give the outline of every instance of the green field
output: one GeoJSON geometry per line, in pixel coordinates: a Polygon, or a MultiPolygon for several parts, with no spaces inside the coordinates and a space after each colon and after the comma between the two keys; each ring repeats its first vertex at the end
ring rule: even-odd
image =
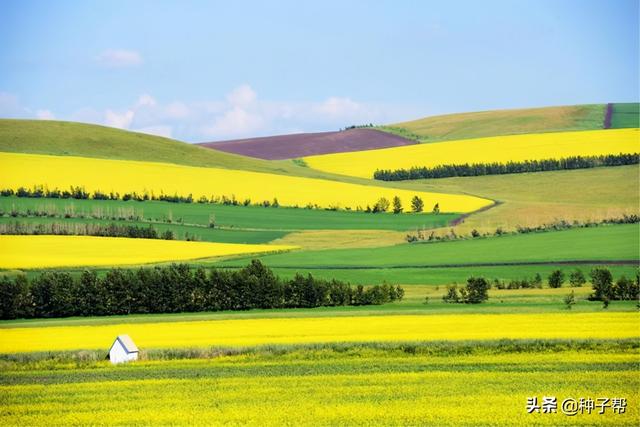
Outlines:
{"type": "Polygon", "coordinates": [[[613,111],[611,123],[611,128],[623,128],[640,127],[640,103],[615,103],[613,106],[613,111]]]}
{"type": "Polygon", "coordinates": [[[475,112],[435,116],[383,126],[380,129],[411,138],[416,137],[422,142],[429,142],[464,139],[516,134],[567,131],[601,129],[603,125],[605,105],[601,104],[584,105],[553,107],[475,112]]]}
{"type": "Polygon", "coordinates": [[[385,214],[369,214],[362,212],[336,211],[284,208],[267,208],[252,206],[238,206],[214,204],[176,203],[153,201],[137,202],[133,201],[93,200],[21,198],[16,197],[0,197],[0,210],[8,214],[14,209],[24,213],[28,210],[51,210],[63,215],[68,210],[87,216],[97,213],[108,215],[130,212],[151,221],[165,221],[169,219],[187,224],[207,226],[213,217],[216,226],[231,229],[278,230],[290,231],[295,230],[395,230],[400,231],[421,228],[432,228],[444,226],[459,215],[452,214],[433,215],[429,214],[405,214],[401,215],[385,214]]]}
{"type": "Polygon", "coordinates": [[[588,342],[522,342],[439,344],[426,346],[421,344],[333,346],[261,350],[200,360],[153,360],[170,356],[168,352],[148,355],[152,360],[114,367],[105,362],[68,362],[2,363],[0,373],[0,422],[4,425],[41,425],[86,424],[98,425],[147,424],[320,425],[421,425],[426,423],[436,425],[558,425],[572,423],[615,425],[638,425],[638,401],[640,385],[637,341],[593,341],[588,342]],[[625,413],[585,414],[569,417],[560,412],[549,414],[526,414],[527,397],[537,396],[541,401],[543,396],[555,395],[559,402],[567,398],[625,397],[628,402],[625,413]]]}
{"type": "MultiPolygon", "coordinates": [[[[267,265],[273,267],[361,268],[374,267],[451,266],[480,264],[521,263],[551,263],[561,261],[604,261],[619,260],[638,261],[639,234],[637,224],[574,229],[560,231],[512,235],[445,242],[405,244],[390,247],[342,250],[307,251],[265,256],[259,258],[267,265]]],[[[244,259],[222,262],[223,265],[240,265],[246,263],[244,259]]]]}

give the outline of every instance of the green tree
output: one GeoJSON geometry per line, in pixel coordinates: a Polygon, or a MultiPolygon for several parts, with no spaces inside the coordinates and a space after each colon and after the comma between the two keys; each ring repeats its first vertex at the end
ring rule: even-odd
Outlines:
{"type": "Polygon", "coordinates": [[[550,287],[553,288],[560,288],[564,282],[565,278],[564,273],[560,270],[555,270],[551,272],[551,273],[548,277],[548,282],[550,287]]]}
{"type": "Polygon", "coordinates": [[[401,204],[401,199],[397,196],[396,195],[393,199],[393,212],[394,214],[398,214],[402,213],[403,209],[402,202],[401,204]]]}
{"type": "Polygon", "coordinates": [[[424,203],[422,199],[416,195],[412,198],[411,203],[412,211],[416,213],[422,212],[424,207],[424,203]]]}
{"type": "Polygon", "coordinates": [[[616,299],[621,300],[638,300],[638,289],[636,283],[630,279],[626,278],[626,276],[621,276],[615,283],[613,286],[612,292],[616,299]]]}
{"type": "Polygon", "coordinates": [[[576,269],[570,274],[569,278],[569,282],[572,287],[581,287],[586,283],[586,279],[584,274],[583,273],[580,269],[576,269]]]}
{"type": "Polygon", "coordinates": [[[438,213],[439,215],[440,211],[439,203],[436,203],[433,208],[432,211],[432,213],[437,215],[438,213]]]}
{"type": "Polygon", "coordinates": [[[31,299],[26,276],[21,275],[14,278],[7,276],[0,276],[0,319],[12,319],[30,317],[31,299]]]}
{"type": "Polygon", "coordinates": [[[376,212],[385,212],[389,209],[390,205],[390,204],[389,200],[384,197],[382,197],[375,203],[373,211],[376,212]]]}
{"type": "Polygon", "coordinates": [[[606,301],[608,307],[608,301],[614,297],[613,292],[613,278],[609,269],[602,267],[595,267],[590,273],[592,287],[594,292],[590,297],[591,300],[595,300],[606,301]]]}
{"type": "Polygon", "coordinates": [[[534,288],[541,288],[542,286],[542,281],[543,283],[542,276],[538,273],[536,273],[536,274],[531,282],[534,288]]]}
{"type": "Polygon", "coordinates": [[[451,286],[447,286],[447,292],[442,298],[445,303],[456,303],[460,302],[460,298],[457,287],[456,285],[449,285],[451,286]]]}
{"type": "Polygon", "coordinates": [[[486,279],[482,277],[470,277],[467,281],[465,303],[473,303],[471,304],[482,303],[488,299],[488,291],[490,287],[490,283],[486,279]]]}

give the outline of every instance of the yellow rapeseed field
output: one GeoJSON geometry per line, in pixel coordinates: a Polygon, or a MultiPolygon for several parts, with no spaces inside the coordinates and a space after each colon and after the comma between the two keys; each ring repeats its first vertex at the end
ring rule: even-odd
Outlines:
{"type": "Polygon", "coordinates": [[[0,328],[0,353],[108,348],[114,337],[120,334],[129,334],[141,348],[207,347],[211,346],[238,347],[272,344],[293,344],[339,342],[374,342],[450,340],[538,339],[608,339],[640,337],[638,313],[613,312],[609,313],[484,314],[440,315],[404,315],[302,318],[284,318],[142,323],[89,326],[67,326],[0,328]]]}
{"type": "Polygon", "coordinates": [[[490,200],[471,196],[421,192],[345,183],[333,181],[227,169],[193,167],[171,164],[76,157],[37,155],[14,153],[0,153],[0,188],[16,189],[21,186],[28,187],[44,185],[51,189],[67,189],[71,186],[83,186],[89,192],[97,191],[124,193],[128,192],[187,195],[192,194],[194,198],[233,195],[240,200],[251,199],[254,203],[277,198],[281,205],[303,207],[309,204],[323,207],[356,208],[374,204],[382,196],[390,200],[397,195],[407,207],[412,197],[419,194],[428,208],[438,203],[442,212],[470,212],[492,204],[490,200]]]}
{"type": "Polygon", "coordinates": [[[294,246],[261,245],[180,241],[153,239],[140,239],[111,237],[43,235],[1,235],[0,240],[0,268],[37,268],[79,266],[129,265],[145,263],[185,260],[252,253],[260,253],[294,249],[294,246]]]}
{"type": "Polygon", "coordinates": [[[632,368],[637,356],[618,357],[614,354],[596,353],[574,369],[564,353],[553,353],[554,360],[539,366],[538,358],[546,358],[542,353],[523,353],[502,361],[480,363],[472,357],[449,356],[432,368],[435,357],[408,357],[400,361],[383,358],[356,360],[329,360],[347,369],[338,371],[323,360],[260,360],[256,364],[213,359],[201,361],[169,361],[152,364],[137,363],[130,366],[114,368],[103,366],[76,372],[64,370],[45,375],[28,372],[11,372],[19,380],[0,385],[0,400],[4,410],[0,411],[0,423],[5,426],[124,425],[325,426],[351,425],[432,426],[585,425],[638,426],[638,371],[632,368]],[[571,417],[561,413],[560,404],[565,398],[625,397],[628,403],[625,412],[617,415],[610,406],[602,416],[598,409],[571,417]],[[558,400],[558,412],[527,414],[525,405],[531,396],[555,396],[558,400]],[[370,368],[363,372],[357,363],[370,368]]]}
{"type": "Polygon", "coordinates": [[[412,167],[431,167],[447,164],[483,163],[534,160],[575,156],[586,156],[640,152],[640,136],[639,129],[616,129],[588,131],[514,135],[412,145],[400,147],[356,152],[312,156],[303,158],[309,167],[331,173],[368,178],[372,178],[375,171],[379,169],[408,169],[412,167]]]}

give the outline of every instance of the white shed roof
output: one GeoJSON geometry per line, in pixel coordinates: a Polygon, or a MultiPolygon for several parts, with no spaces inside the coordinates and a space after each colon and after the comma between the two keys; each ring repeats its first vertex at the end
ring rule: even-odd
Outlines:
{"type": "Polygon", "coordinates": [[[128,335],[124,334],[125,335],[119,335],[116,339],[116,341],[119,341],[128,353],[139,352],[138,348],[137,347],[133,341],[128,335]]]}

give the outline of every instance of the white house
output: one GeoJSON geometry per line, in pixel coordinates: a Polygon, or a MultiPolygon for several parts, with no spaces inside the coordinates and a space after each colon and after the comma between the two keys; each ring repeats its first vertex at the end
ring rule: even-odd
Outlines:
{"type": "Polygon", "coordinates": [[[138,358],[139,351],[136,345],[128,335],[119,335],[110,348],[108,357],[112,364],[120,363],[137,360],[138,358]]]}

